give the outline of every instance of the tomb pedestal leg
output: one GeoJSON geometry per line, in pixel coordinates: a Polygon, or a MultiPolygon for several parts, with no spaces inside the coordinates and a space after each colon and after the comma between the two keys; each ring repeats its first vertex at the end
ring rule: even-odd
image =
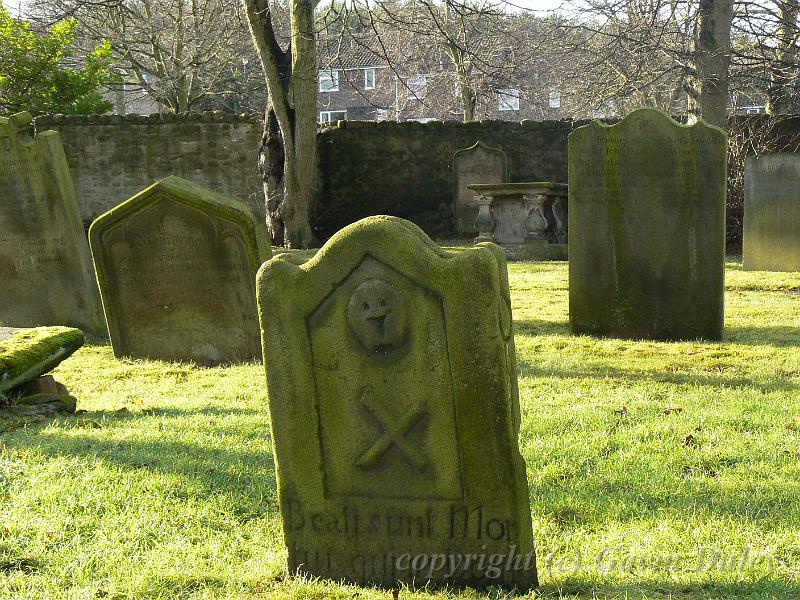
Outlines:
{"type": "Polygon", "coordinates": [[[475,228],[478,230],[479,234],[475,239],[475,243],[486,242],[495,242],[493,232],[495,227],[495,223],[490,211],[490,207],[493,200],[491,196],[479,195],[474,197],[479,210],[478,215],[474,223],[475,228]]]}

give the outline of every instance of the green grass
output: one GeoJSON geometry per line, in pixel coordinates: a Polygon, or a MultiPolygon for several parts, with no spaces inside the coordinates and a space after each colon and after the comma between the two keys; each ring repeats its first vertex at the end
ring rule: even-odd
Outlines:
{"type": "MultiPolygon", "coordinates": [[[[570,336],[567,329],[567,270],[565,264],[517,263],[510,265],[523,419],[520,444],[527,463],[531,506],[542,580],[541,596],[559,598],[800,598],[800,274],[746,273],[735,260],[727,266],[726,340],[722,343],[652,343],[570,336]],[[750,552],[742,568],[695,569],[699,548],[705,547],[735,561],[750,552]]],[[[114,359],[108,346],[87,346],[56,370],[56,375],[78,398],[83,415],[0,426],[0,596],[19,598],[388,598],[387,591],[285,577],[262,368],[257,363],[209,369],[189,365],[114,359]]],[[[501,598],[500,593],[401,591],[401,598],[501,598]]]]}

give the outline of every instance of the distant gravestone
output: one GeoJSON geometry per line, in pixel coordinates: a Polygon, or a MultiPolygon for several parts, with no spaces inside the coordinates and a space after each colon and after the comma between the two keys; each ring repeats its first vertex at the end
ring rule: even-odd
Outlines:
{"type": "Polygon", "coordinates": [[[75,193],[58,132],[52,131],[41,132],[34,138],[31,134],[31,114],[20,113],[7,118],[0,118],[0,326],[25,327],[64,325],[77,327],[96,336],[105,336],[105,330],[88,246],[78,211],[75,193]]]}
{"type": "Polygon", "coordinates": [[[290,572],[366,584],[393,585],[397,582],[438,582],[458,586],[514,585],[525,590],[537,583],[525,465],[518,448],[519,407],[506,262],[499,247],[488,243],[452,256],[440,249],[414,225],[397,217],[370,217],[341,230],[308,263],[285,253],[266,263],[258,275],[258,289],[280,501],[290,572]]]}
{"type": "Polygon", "coordinates": [[[573,131],[569,137],[569,263],[570,322],[573,332],[629,338],[658,339],[721,339],[723,328],[726,168],[726,137],[722,130],[702,123],[684,127],[656,109],[635,110],[617,125],[607,126],[597,121],[573,131]]]}
{"type": "Polygon", "coordinates": [[[189,361],[208,364],[246,360],[260,356],[260,333],[255,295],[255,275],[260,263],[271,255],[264,227],[243,204],[171,175],[159,181],[97,219],[90,228],[90,241],[113,349],[116,356],[189,361]]]}
{"type": "Polygon", "coordinates": [[[800,271],[800,155],[791,153],[780,153],[747,158],[745,169],[745,191],[743,257],[744,270],[800,271]]]}
{"type": "Polygon", "coordinates": [[[467,188],[468,184],[489,183],[504,183],[508,181],[508,175],[506,154],[500,148],[493,148],[479,141],[472,146],[458,151],[453,155],[454,187],[454,210],[457,234],[472,235],[477,232],[474,223],[478,215],[479,207],[474,199],[475,193],[467,188]]]}

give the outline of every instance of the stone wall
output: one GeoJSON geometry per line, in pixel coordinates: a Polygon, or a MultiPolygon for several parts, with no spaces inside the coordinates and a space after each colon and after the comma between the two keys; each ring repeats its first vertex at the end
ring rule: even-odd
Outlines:
{"type": "Polygon", "coordinates": [[[36,131],[54,129],[60,132],[67,160],[76,189],[81,216],[84,221],[90,221],[163,177],[177,175],[224,194],[239,198],[260,214],[263,203],[260,181],[255,168],[261,132],[260,119],[254,115],[240,115],[207,112],[143,116],[139,115],[48,115],[36,117],[36,131]]]}
{"type": "MultiPolygon", "coordinates": [[[[432,235],[449,235],[452,231],[452,156],[456,151],[473,145],[478,140],[506,151],[511,181],[567,181],[567,137],[572,129],[588,121],[488,121],[466,124],[455,122],[371,122],[351,121],[323,127],[320,132],[318,208],[311,223],[322,241],[347,224],[372,214],[391,214],[412,220],[432,235]]],[[[228,195],[240,198],[260,214],[264,213],[260,179],[254,168],[262,129],[259,115],[234,115],[215,112],[171,115],[41,116],[36,119],[37,130],[54,129],[60,131],[75,184],[82,218],[87,222],[160,178],[174,174],[228,195]]],[[[759,152],[792,152],[800,148],[800,118],[775,118],[738,118],[731,123],[732,141],[744,130],[745,138],[759,140],[759,152]]],[[[752,153],[751,145],[732,143],[728,194],[728,247],[740,247],[744,155],[752,153]]]]}
{"type": "Polygon", "coordinates": [[[490,146],[499,147],[507,153],[510,181],[536,181],[543,180],[567,182],[567,136],[578,123],[570,121],[486,121],[466,124],[457,122],[361,122],[351,121],[329,126],[320,131],[319,146],[320,189],[318,210],[312,224],[318,236],[324,239],[342,227],[363,217],[375,214],[389,214],[409,219],[433,235],[447,234],[452,226],[450,208],[453,193],[452,158],[457,150],[471,146],[479,140],[490,146]]]}

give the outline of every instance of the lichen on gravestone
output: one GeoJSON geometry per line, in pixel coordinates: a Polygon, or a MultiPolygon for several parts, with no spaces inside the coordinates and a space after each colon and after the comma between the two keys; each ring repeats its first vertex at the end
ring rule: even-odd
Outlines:
{"type": "Polygon", "coordinates": [[[78,329],[62,327],[22,328],[0,328],[0,393],[4,393],[49,372],[80,348],[84,342],[84,334],[78,329]]]}
{"type": "Polygon", "coordinates": [[[181,178],[170,176],[155,183],[95,220],[90,227],[90,241],[114,356],[191,361],[207,365],[255,359],[261,355],[260,334],[255,294],[255,275],[258,268],[271,254],[265,226],[237,199],[224,196],[181,178]]]}
{"type": "Polygon", "coordinates": [[[30,113],[20,113],[6,118],[0,118],[0,281],[4,282],[0,300],[0,326],[26,327],[68,325],[80,328],[97,337],[105,337],[105,331],[88,246],[78,211],[76,196],[59,135],[56,131],[40,131],[34,138],[30,113]]]}
{"type": "Polygon", "coordinates": [[[702,338],[721,339],[723,331],[724,305],[725,209],[727,167],[726,136],[723,130],[700,122],[690,126],[682,125],[656,109],[639,109],[615,125],[606,125],[598,121],[574,130],[569,136],[569,307],[572,332],[638,339],[682,340],[702,338]]]}
{"type": "Polygon", "coordinates": [[[263,265],[257,281],[278,489],[291,573],[388,586],[398,583],[485,587],[497,585],[527,589],[538,584],[525,467],[518,445],[520,418],[509,289],[504,255],[495,244],[483,244],[454,255],[443,251],[412,223],[391,216],[367,217],[341,230],[309,261],[283,253],[263,265]],[[438,564],[445,555],[457,563],[438,564]]]}

